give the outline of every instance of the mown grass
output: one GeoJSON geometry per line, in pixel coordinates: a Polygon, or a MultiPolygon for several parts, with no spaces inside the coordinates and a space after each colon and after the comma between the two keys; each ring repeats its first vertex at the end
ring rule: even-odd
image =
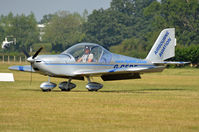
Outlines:
{"type": "MultiPolygon", "coordinates": [[[[16,81],[14,83],[6,82],[0,82],[0,131],[5,132],[14,132],[18,131],[22,132],[33,131],[42,131],[46,132],[63,131],[76,131],[99,132],[103,131],[107,132],[150,131],[161,131],[165,132],[172,131],[186,131],[199,131],[199,69],[167,69],[161,73],[146,74],[142,75],[142,79],[138,80],[131,80],[108,82],[102,82],[100,79],[94,78],[94,80],[104,84],[104,88],[97,92],[88,92],[85,88],[86,82],[80,81],[72,81],[78,86],[70,92],[61,92],[57,87],[51,92],[41,92],[39,86],[43,81],[47,81],[47,77],[37,74],[33,74],[33,81],[30,86],[30,74],[22,72],[13,72],[16,81]]],[[[0,64],[0,72],[12,72],[7,69],[10,64],[0,64]]],[[[65,79],[60,79],[52,78],[51,81],[57,83],[57,84],[65,79]]]]}

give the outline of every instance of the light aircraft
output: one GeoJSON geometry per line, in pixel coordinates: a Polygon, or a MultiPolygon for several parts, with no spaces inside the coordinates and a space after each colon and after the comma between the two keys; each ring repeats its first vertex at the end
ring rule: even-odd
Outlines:
{"type": "Polygon", "coordinates": [[[2,44],[2,49],[6,49],[10,47],[11,44],[16,44],[16,39],[15,37],[13,41],[8,41],[7,38],[8,37],[6,37],[2,44]]]}
{"type": "Polygon", "coordinates": [[[175,48],[176,44],[175,33],[175,28],[169,28],[163,30],[158,37],[149,53],[145,59],[140,59],[126,56],[112,53],[107,50],[101,46],[97,44],[89,43],[80,43],[73,46],[58,55],[38,55],[42,49],[41,47],[31,58],[25,51],[26,56],[29,58],[26,60],[32,64],[29,66],[12,66],[8,68],[11,70],[15,70],[32,72],[36,72],[44,75],[49,76],[49,80],[47,82],[43,82],[39,87],[44,91],[51,91],[57,85],[50,81],[50,77],[67,78],[70,80],[66,81],[59,83],[59,88],[63,91],[69,91],[77,86],[70,81],[73,79],[83,80],[87,77],[88,83],[85,87],[90,91],[97,91],[103,87],[103,85],[99,83],[90,81],[90,77],[97,76],[101,77],[103,81],[121,80],[128,79],[137,79],[141,78],[139,74],[154,72],[161,72],[165,68],[164,64],[185,64],[188,62],[174,62],[164,61],[167,59],[175,56],[175,48]]]}

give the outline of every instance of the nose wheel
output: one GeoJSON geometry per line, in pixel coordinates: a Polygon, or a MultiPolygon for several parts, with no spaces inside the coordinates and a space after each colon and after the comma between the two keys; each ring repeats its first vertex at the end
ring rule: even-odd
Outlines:
{"type": "Polygon", "coordinates": [[[52,90],[52,89],[56,87],[56,84],[52,82],[50,82],[50,77],[49,77],[47,82],[43,82],[40,86],[41,90],[44,92],[48,92],[52,90]]]}

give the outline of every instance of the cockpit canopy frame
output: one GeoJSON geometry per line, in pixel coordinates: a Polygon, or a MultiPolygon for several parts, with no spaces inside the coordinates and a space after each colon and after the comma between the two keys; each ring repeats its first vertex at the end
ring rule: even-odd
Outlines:
{"type": "MultiPolygon", "coordinates": [[[[73,58],[76,62],[80,62],[79,60],[87,54],[87,58],[92,58],[91,64],[92,62],[95,63],[110,63],[112,58],[112,53],[107,50],[101,46],[97,44],[91,43],[80,43],[78,44],[77,44],[69,48],[60,54],[68,54],[73,57],[73,58]],[[88,54],[86,50],[89,50],[89,52],[88,54]]],[[[88,62],[86,58],[85,61],[80,61],[84,63],[87,62],[88,62]]]]}

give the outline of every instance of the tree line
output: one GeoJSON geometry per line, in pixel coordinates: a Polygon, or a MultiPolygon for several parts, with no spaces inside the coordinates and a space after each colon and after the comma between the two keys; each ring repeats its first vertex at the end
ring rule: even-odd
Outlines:
{"type": "MultiPolygon", "coordinates": [[[[165,28],[175,28],[176,30],[177,45],[176,50],[176,56],[174,60],[190,61],[193,63],[199,63],[199,0],[163,0],[159,1],[155,0],[112,0],[108,9],[101,9],[95,10],[90,14],[85,10],[83,14],[76,13],[72,13],[65,11],[61,11],[51,14],[44,15],[41,21],[37,22],[32,12],[29,16],[22,15],[17,15],[15,16],[11,13],[6,16],[0,15],[0,41],[2,42],[5,37],[11,35],[17,38],[17,45],[11,48],[10,51],[15,51],[20,52],[21,47],[25,47],[27,49],[30,47],[36,48],[41,45],[45,45],[48,52],[58,53],[78,42],[86,42],[97,43],[114,52],[141,58],[145,58],[158,36],[161,30],[165,28]],[[38,23],[45,24],[44,33],[42,37],[42,42],[39,38],[40,32],[37,26],[38,23]]],[[[2,50],[1,50],[1,52],[7,52],[2,50]]]]}

